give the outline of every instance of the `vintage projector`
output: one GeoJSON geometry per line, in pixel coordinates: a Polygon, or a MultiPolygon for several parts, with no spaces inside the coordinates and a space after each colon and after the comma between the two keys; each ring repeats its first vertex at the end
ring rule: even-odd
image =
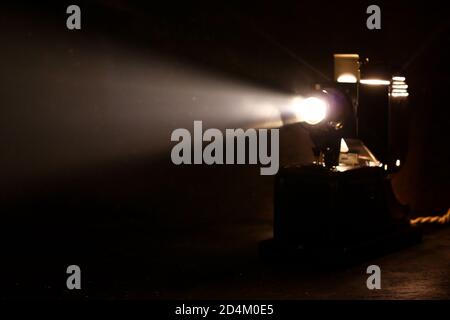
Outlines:
{"type": "Polygon", "coordinates": [[[357,54],[335,54],[335,83],[315,85],[315,89],[307,96],[297,100],[295,110],[296,123],[307,129],[314,145],[313,152],[316,160],[311,164],[304,166],[294,164],[281,168],[275,180],[273,239],[260,242],[261,257],[279,261],[284,258],[323,262],[333,264],[362,259],[420,241],[420,232],[409,225],[408,208],[397,201],[391,186],[391,174],[402,165],[406,152],[406,140],[403,126],[408,93],[405,78],[397,75],[387,77],[382,67],[370,68],[368,61],[361,62],[357,54]]]}

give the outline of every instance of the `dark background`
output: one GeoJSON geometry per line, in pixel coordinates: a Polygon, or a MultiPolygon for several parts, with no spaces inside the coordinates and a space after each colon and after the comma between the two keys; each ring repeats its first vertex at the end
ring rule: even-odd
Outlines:
{"type": "MultiPolygon", "coordinates": [[[[193,120],[203,120],[205,127],[226,128],[276,126],[277,112],[296,94],[301,93],[312,84],[333,77],[333,53],[358,53],[374,62],[386,64],[403,73],[409,86],[410,104],[406,117],[409,149],[405,165],[394,178],[394,189],[401,202],[410,206],[414,215],[443,214],[449,206],[448,96],[449,19],[444,5],[437,2],[414,3],[403,1],[378,2],[382,12],[382,30],[369,31],[366,27],[368,2],[343,1],[235,2],[218,3],[200,2],[158,4],[121,1],[80,1],[83,25],[80,31],[66,30],[67,2],[2,4],[0,16],[0,100],[0,184],[2,251],[6,257],[2,265],[6,296],[42,293],[59,296],[65,279],[64,270],[60,277],[50,276],[72,262],[90,270],[93,292],[121,295],[130,282],[159,291],[172,286],[189,285],[204,277],[217,277],[249,252],[255,252],[258,241],[271,236],[273,177],[260,176],[258,166],[174,166],[170,160],[170,134],[175,128],[185,127],[191,130],[193,120]]],[[[281,163],[307,162],[311,159],[310,140],[302,129],[287,126],[281,130],[281,163]]]]}

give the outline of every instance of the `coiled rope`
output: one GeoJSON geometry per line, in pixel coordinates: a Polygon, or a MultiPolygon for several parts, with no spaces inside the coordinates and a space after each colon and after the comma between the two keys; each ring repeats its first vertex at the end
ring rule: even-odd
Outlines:
{"type": "Polygon", "coordinates": [[[410,220],[410,224],[413,225],[428,223],[445,224],[450,222],[450,208],[445,215],[441,216],[434,216],[418,217],[410,220]]]}

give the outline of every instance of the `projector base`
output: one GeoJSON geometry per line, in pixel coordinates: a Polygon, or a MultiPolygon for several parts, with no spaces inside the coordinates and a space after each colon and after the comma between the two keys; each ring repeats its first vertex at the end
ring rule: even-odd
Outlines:
{"type": "Polygon", "coordinates": [[[340,172],[319,166],[293,166],[283,167],[275,179],[274,206],[274,239],[263,242],[260,247],[260,255],[265,258],[274,258],[278,260],[289,259],[311,261],[327,264],[340,264],[353,260],[359,260],[394,250],[421,241],[420,229],[409,226],[409,209],[398,201],[392,189],[390,176],[380,167],[363,167],[340,172]]]}
{"type": "Polygon", "coordinates": [[[315,246],[305,247],[301,245],[293,243],[286,243],[272,239],[262,240],[259,245],[259,257],[265,261],[276,263],[287,263],[292,262],[301,263],[307,265],[320,265],[330,267],[337,267],[374,258],[375,257],[394,252],[419,243],[422,241],[422,232],[418,227],[402,226],[395,229],[389,232],[375,236],[371,239],[366,239],[361,242],[356,242],[349,245],[342,245],[338,246],[330,244],[330,246],[315,246]]]}

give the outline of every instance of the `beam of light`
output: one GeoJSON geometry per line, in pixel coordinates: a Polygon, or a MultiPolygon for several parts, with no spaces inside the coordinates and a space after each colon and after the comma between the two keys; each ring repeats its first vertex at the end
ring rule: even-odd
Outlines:
{"type": "Polygon", "coordinates": [[[397,159],[395,165],[396,163],[397,168],[398,167],[401,165],[401,161],[398,159],[397,159]]]}
{"type": "Polygon", "coordinates": [[[445,215],[441,216],[434,216],[418,217],[410,220],[410,224],[414,226],[415,225],[427,223],[431,223],[442,224],[450,223],[450,208],[445,215]]]}
{"type": "MultiPolygon", "coordinates": [[[[114,164],[126,159],[155,161],[168,152],[172,146],[170,135],[176,128],[191,128],[194,120],[202,120],[206,126],[222,130],[226,128],[274,128],[282,125],[282,113],[290,110],[292,95],[210,71],[175,60],[164,59],[147,51],[142,51],[112,42],[97,42],[95,37],[74,40],[58,29],[50,32],[37,24],[33,31],[38,41],[11,41],[11,45],[2,52],[15,57],[14,63],[7,64],[1,72],[11,75],[9,81],[2,81],[3,98],[12,105],[8,108],[0,108],[0,125],[4,137],[8,137],[9,150],[0,157],[0,166],[4,169],[0,183],[0,191],[15,192],[22,185],[80,170],[90,170],[104,164],[114,164]],[[49,52],[47,43],[59,43],[49,52]],[[47,57],[42,61],[34,59],[34,55],[47,57]],[[71,51],[67,48],[77,48],[71,51]]],[[[0,30],[5,39],[20,39],[24,31],[19,27],[0,30]]]]}
{"type": "Polygon", "coordinates": [[[390,81],[389,80],[375,79],[361,79],[360,82],[361,84],[370,85],[389,85],[390,83],[390,81]]]}
{"type": "Polygon", "coordinates": [[[342,83],[356,83],[357,81],[357,79],[353,74],[347,73],[340,75],[337,80],[337,82],[342,83]]]}
{"type": "Polygon", "coordinates": [[[392,80],[395,81],[404,81],[407,79],[404,77],[399,76],[396,76],[392,77],[392,80]]]}

